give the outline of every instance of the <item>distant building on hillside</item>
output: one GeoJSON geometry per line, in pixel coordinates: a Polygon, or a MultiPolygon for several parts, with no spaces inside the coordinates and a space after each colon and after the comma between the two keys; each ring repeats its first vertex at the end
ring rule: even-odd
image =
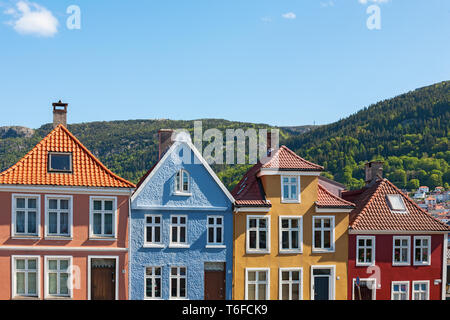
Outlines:
{"type": "Polygon", "coordinates": [[[429,187],[425,186],[420,186],[418,190],[418,192],[423,193],[429,193],[429,187]]]}

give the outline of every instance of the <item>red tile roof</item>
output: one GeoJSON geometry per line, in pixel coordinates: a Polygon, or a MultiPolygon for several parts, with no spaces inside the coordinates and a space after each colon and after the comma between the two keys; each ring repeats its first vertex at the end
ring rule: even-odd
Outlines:
{"type": "Polygon", "coordinates": [[[15,185],[39,185],[62,186],[95,187],[134,188],[135,185],[118,176],[111,171],[104,165],[74,136],[63,125],[59,125],[53,130],[42,140],[26,155],[14,165],[0,174],[0,184],[15,185]],[[72,173],[48,173],[48,152],[59,152],[72,153],[72,173]]]}
{"type": "Polygon", "coordinates": [[[356,208],[350,213],[350,227],[355,230],[380,231],[450,231],[450,227],[436,219],[419,207],[416,203],[403,193],[394,185],[386,179],[379,179],[367,187],[354,191],[343,192],[343,198],[356,204],[356,208]],[[386,195],[397,194],[401,196],[408,212],[400,213],[391,211],[386,199],[386,195]]]}
{"type": "Polygon", "coordinates": [[[333,194],[329,191],[323,186],[319,183],[318,186],[318,200],[316,203],[317,206],[323,208],[334,208],[351,209],[355,208],[355,204],[351,202],[345,200],[333,194]]]}
{"type": "Polygon", "coordinates": [[[264,168],[270,168],[287,171],[321,171],[324,169],[323,167],[308,161],[302,158],[296,154],[290,149],[283,145],[276,151],[271,159],[261,167],[264,168]]]}

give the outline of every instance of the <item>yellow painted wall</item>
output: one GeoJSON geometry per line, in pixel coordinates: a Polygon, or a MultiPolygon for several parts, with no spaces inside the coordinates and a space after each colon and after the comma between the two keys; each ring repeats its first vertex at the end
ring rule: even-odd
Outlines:
{"type": "Polygon", "coordinates": [[[347,270],[348,248],[348,213],[315,213],[315,204],[317,198],[318,176],[301,176],[300,182],[301,186],[301,203],[281,203],[281,179],[279,175],[261,177],[267,199],[271,201],[272,207],[269,213],[248,212],[244,213],[235,213],[234,220],[234,244],[233,299],[240,300],[245,299],[245,268],[270,268],[270,299],[275,300],[279,298],[279,268],[298,267],[303,268],[303,300],[310,300],[311,282],[311,265],[336,265],[335,284],[335,299],[340,300],[347,300],[347,270]],[[270,229],[271,241],[269,254],[246,254],[246,215],[270,215],[270,229]],[[279,215],[284,216],[294,215],[303,217],[303,252],[299,254],[279,254],[279,215]],[[312,253],[312,216],[335,216],[335,253],[312,253]]]}

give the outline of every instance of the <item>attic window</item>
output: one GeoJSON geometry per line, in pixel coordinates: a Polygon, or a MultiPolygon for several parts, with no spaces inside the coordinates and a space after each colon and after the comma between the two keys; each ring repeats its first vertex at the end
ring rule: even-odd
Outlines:
{"type": "Polygon", "coordinates": [[[387,199],[387,201],[391,210],[391,211],[401,213],[406,213],[406,208],[402,198],[401,195],[396,194],[394,195],[386,195],[387,199]]]}
{"type": "Polygon", "coordinates": [[[62,153],[50,152],[48,155],[48,171],[50,172],[71,173],[72,171],[72,154],[70,153],[62,153]]]}

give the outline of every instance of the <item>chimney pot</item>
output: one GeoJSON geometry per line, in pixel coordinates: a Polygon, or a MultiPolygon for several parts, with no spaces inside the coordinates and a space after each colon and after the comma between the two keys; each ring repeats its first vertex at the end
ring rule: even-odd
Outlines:
{"type": "Polygon", "coordinates": [[[61,124],[66,127],[67,125],[67,111],[68,103],[63,103],[60,99],[57,103],[53,103],[53,127],[55,128],[59,125],[61,124]]]}
{"type": "Polygon", "coordinates": [[[366,184],[368,184],[377,179],[382,179],[383,175],[383,161],[371,161],[365,164],[365,180],[366,184]]]}

